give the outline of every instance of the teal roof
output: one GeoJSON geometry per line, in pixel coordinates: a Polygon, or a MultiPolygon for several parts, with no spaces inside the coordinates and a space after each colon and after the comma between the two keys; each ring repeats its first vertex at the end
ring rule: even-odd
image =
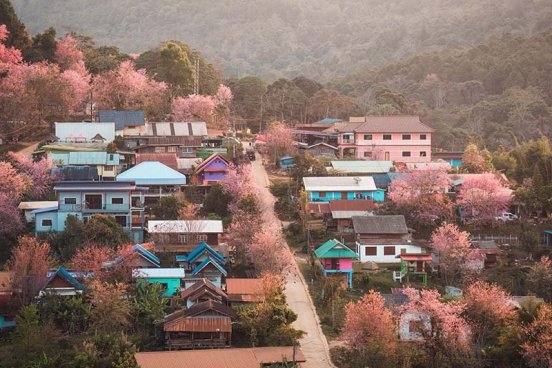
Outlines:
{"type": "Polygon", "coordinates": [[[57,276],[61,277],[63,279],[73,286],[76,289],[80,290],[84,290],[85,286],[81,283],[74,277],[62,266],[60,266],[49,278],[45,285],[45,287],[57,276]]]}
{"type": "Polygon", "coordinates": [[[53,152],[49,154],[53,162],[58,165],[119,165],[120,157],[117,153],[98,152],[80,151],[68,151],[64,152],[53,152]]]}
{"type": "MultiPolygon", "coordinates": [[[[189,264],[193,263],[202,255],[207,251],[215,260],[221,264],[225,263],[224,257],[218,252],[211,247],[205,242],[201,242],[188,256],[180,259],[185,261],[189,264]]],[[[177,256],[177,261],[178,261],[181,256],[177,256]]]]}
{"type": "Polygon", "coordinates": [[[319,258],[350,258],[354,259],[358,258],[357,254],[346,246],[337,240],[336,239],[332,239],[323,244],[315,250],[315,255],[319,258]]]}
{"type": "Polygon", "coordinates": [[[125,182],[134,182],[138,185],[186,185],[186,177],[177,171],[157,161],[145,161],[116,176],[116,181],[125,182]]]}
{"type": "Polygon", "coordinates": [[[209,256],[202,262],[193,270],[192,275],[196,275],[209,264],[211,264],[216,268],[225,276],[227,276],[227,272],[218,262],[214,260],[209,256]]]}
{"type": "Polygon", "coordinates": [[[132,247],[132,250],[137,251],[140,255],[141,256],[152,263],[158,267],[160,267],[160,262],[159,258],[152,253],[150,252],[139,244],[137,244],[132,247]]]}

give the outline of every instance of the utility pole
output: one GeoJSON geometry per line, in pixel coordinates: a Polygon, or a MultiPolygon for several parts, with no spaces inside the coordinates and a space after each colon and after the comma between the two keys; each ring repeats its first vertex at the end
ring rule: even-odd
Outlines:
{"type": "Polygon", "coordinates": [[[193,94],[198,95],[199,93],[199,59],[196,55],[195,61],[194,74],[194,83],[193,94]]]}
{"type": "Polygon", "coordinates": [[[263,95],[261,95],[260,98],[260,118],[259,129],[259,133],[263,132],[262,131],[263,112],[263,95]]]}

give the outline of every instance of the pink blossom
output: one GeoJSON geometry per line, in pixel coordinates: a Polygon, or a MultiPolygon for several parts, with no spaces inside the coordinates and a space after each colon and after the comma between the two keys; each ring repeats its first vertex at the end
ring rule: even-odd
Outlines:
{"type": "Polygon", "coordinates": [[[57,41],[55,54],[56,56],[56,60],[61,69],[64,70],[73,69],[76,64],[84,63],[84,55],[78,48],[78,41],[73,37],[69,35],[57,41]]]}
{"type": "Polygon", "coordinates": [[[178,97],[173,100],[171,107],[172,116],[175,121],[184,121],[199,120],[209,122],[215,108],[215,101],[211,96],[195,95],[190,95],[187,97],[178,97]]]}
{"type": "Polygon", "coordinates": [[[0,73],[9,72],[12,66],[22,63],[22,58],[21,51],[14,48],[5,46],[4,42],[7,38],[9,33],[7,29],[7,26],[2,24],[0,27],[0,73]]]}
{"type": "Polygon", "coordinates": [[[232,92],[231,92],[230,88],[222,84],[220,84],[218,88],[217,92],[214,98],[215,103],[218,107],[218,105],[222,105],[226,106],[229,105],[232,100],[233,96],[232,92]]]}
{"type": "Polygon", "coordinates": [[[466,177],[461,187],[457,203],[462,206],[463,210],[471,216],[471,221],[478,224],[489,223],[493,222],[496,216],[508,209],[511,198],[511,190],[503,185],[499,179],[493,174],[487,173],[466,177]]]}

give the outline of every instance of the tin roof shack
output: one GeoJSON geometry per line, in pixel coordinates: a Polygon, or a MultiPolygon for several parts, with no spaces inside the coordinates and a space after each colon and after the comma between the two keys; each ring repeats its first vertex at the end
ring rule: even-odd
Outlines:
{"type": "Polygon", "coordinates": [[[402,283],[404,277],[405,277],[408,284],[411,276],[421,276],[423,285],[427,286],[427,264],[432,261],[432,256],[429,254],[413,254],[403,253],[398,256],[400,260],[400,271],[393,271],[393,277],[394,281],[398,281],[402,283]]]}
{"type": "Polygon", "coordinates": [[[49,272],[48,279],[46,283],[40,292],[40,296],[47,294],[53,294],[61,296],[74,296],[83,293],[85,289],[85,287],[76,277],[90,276],[79,272],[70,272],[61,266],[53,272],[49,272]]]}
{"type": "Polygon", "coordinates": [[[478,253],[479,253],[485,256],[482,260],[483,264],[478,267],[480,268],[490,268],[498,265],[498,256],[501,252],[496,241],[492,240],[478,240],[476,241],[472,241],[472,246],[476,249],[478,253]]]}
{"type": "Polygon", "coordinates": [[[365,216],[372,215],[375,208],[374,202],[370,200],[360,200],[356,201],[340,200],[332,200],[327,203],[311,203],[309,206],[310,213],[322,215],[327,230],[334,231],[341,233],[353,233],[352,217],[357,216],[365,216]]]}
{"type": "Polygon", "coordinates": [[[259,278],[226,278],[226,287],[229,301],[233,304],[256,303],[260,302],[264,300],[263,280],[259,278]]]}
{"type": "Polygon", "coordinates": [[[115,130],[117,135],[122,135],[125,128],[138,130],[145,125],[145,118],[144,111],[136,111],[128,110],[130,111],[116,110],[99,110],[99,123],[107,123],[111,122],[115,124],[115,130]]]}
{"type": "Polygon", "coordinates": [[[34,222],[35,216],[33,212],[35,210],[49,208],[58,207],[58,201],[25,201],[19,203],[18,207],[24,214],[27,223],[34,222]]]}
{"type": "Polygon", "coordinates": [[[165,317],[163,329],[165,333],[165,339],[169,350],[176,349],[213,348],[230,347],[232,330],[232,320],[237,318],[237,314],[229,307],[219,303],[210,300],[192,306],[192,307],[174,312],[165,317]]]}
{"type": "Polygon", "coordinates": [[[342,243],[335,239],[327,241],[315,250],[315,254],[321,265],[322,271],[326,277],[333,274],[345,274],[347,279],[347,286],[352,289],[353,260],[358,259],[357,254],[342,243]]]}
{"type": "Polygon", "coordinates": [[[222,304],[227,304],[228,300],[228,295],[220,288],[215,285],[207,279],[203,277],[203,279],[197,281],[192,285],[188,287],[181,291],[180,296],[183,302],[186,306],[186,308],[189,308],[196,304],[202,303],[207,301],[211,301],[216,302],[222,304]]]}

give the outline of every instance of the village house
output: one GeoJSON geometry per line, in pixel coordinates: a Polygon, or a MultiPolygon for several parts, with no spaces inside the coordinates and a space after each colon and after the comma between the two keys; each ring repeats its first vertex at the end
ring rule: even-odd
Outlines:
{"type": "Polygon", "coordinates": [[[353,260],[358,259],[357,254],[342,243],[335,239],[327,241],[315,250],[315,255],[320,262],[323,274],[327,277],[330,275],[345,274],[348,288],[352,288],[353,266],[353,260]]]}
{"type": "Polygon", "coordinates": [[[226,291],[228,296],[228,300],[232,305],[236,305],[250,303],[257,303],[263,301],[264,299],[263,280],[259,278],[226,278],[226,291]]]}
{"type": "Polygon", "coordinates": [[[348,175],[361,175],[382,174],[386,174],[391,171],[394,165],[392,161],[376,161],[354,160],[334,160],[330,162],[331,166],[331,170],[335,171],[336,173],[348,175]]]}
{"type": "Polygon", "coordinates": [[[324,142],[319,142],[311,145],[304,143],[299,143],[298,147],[301,152],[308,154],[316,158],[323,158],[330,159],[338,157],[338,147],[324,142]]]}
{"type": "Polygon", "coordinates": [[[255,368],[273,366],[282,366],[294,363],[299,367],[301,363],[307,362],[300,348],[295,346],[282,346],[280,347],[231,348],[224,349],[171,351],[141,352],[134,355],[139,368],[239,368],[255,368]]]}
{"type": "Polygon", "coordinates": [[[304,177],[303,182],[307,196],[308,202],[328,202],[331,200],[365,200],[370,199],[379,202],[384,202],[384,191],[376,187],[373,178],[369,176],[361,177],[304,177]]]}
{"type": "Polygon", "coordinates": [[[215,285],[207,279],[203,278],[203,279],[197,281],[190,286],[181,291],[180,296],[183,303],[188,308],[196,304],[208,301],[216,302],[222,304],[227,304],[228,300],[228,295],[220,288],[215,285]]]}
{"type": "Polygon", "coordinates": [[[402,291],[403,290],[393,288],[391,294],[382,294],[385,308],[392,310],[396,314],[398,315],[397,321],[400,339],[403,341],[419,341],[423,340],[423,331],[431,329],[431,321],[429,316],[425,313],[416,311],[402,312],[398,312],[397,308],[408,303],[409,299],[402,291]]]}
{"type": "Polygon", "coordinates": [[[237,313],[228,306],[210,300],[196,304],[186,309],[179,310],[164,317],[163,329],[165,334],[165,340],[169,350],[178,349],[209,348],[217,348],[230,347],[232,330],[232,320],[237,318],[237,313]]]}
{"type": "Polygon", "coordinates": [[[46,208],[50,208],[59,206],[57,201],[23,201],[19,203],[18,208],[19,210],[23,211],[24,216],[27,223],[31,223],[35,221],[35,216],[33,211],[46,208]]]}
{"type": "Polygon", "coordinates": [[[156,250],[162,251],[188,253],[197,247],[198,244],[205,242],[215,247],[218,247],[223,230],[223,225],[221,220],[149,220],[147,229],[150,240],[154,242],[156,250]]]}
{"type": "Polygon", "coordinates": [[[144,282],[152,284],[156,283],[160,284],[163,291],[163,296],[169,297],[177,293],[181,287],[181,282],[185,277],[185,270],[181,268],[136,268],[132,270],[132,276],[136,281],[137,283],[144,282]]]}
{"type": "Polygon", "coordinates": [[[476,267],[479,269],[488,268],[494,267],[498,265],[498,255],[501,253],[497,243],[493,240],[476,240],[471,242],[473,246],[479,254],[484,255],[481,258],[480,264],[476,267]]]}
{"type": "MultiPolygon", "coordinates": [[[[51,159],[53,164],[59,167],[80,167],[84,166],[89,167],[95,167],[97,170],[97,175],[99,180],[114,180],[120,168],[120,155],[117,153],[110,153],[103,151],[74,151],[52,150],[48,150],[47,157],[51,159]]],[[[79,149],[78,147],[73,149],[79,149]]]]}
{"type": "Polygon", "coordinates": [[[48,279],[38,295],[43,296],[47,294],[51,294],[61,296],[73,296],[84,293],[85,287],[77,278],[85,278],[90,277],[93,275],[79,272],[70,272],[62,266],[61,266],[55,270],[48,273],[48,279]]]}
{"type": "Polygon", "coordinates": [[[126,267],[130,269],[141,268],[159,268],[161,264],[160,259],[147,249],[145,248],[152,246],[146,243],[142,245],[140,244],[136,244],[130,248],[127,252],[124,252],[113,260],[106,262],[102,264],[102,268],[108,269],[117,265],[124,263],[126,267]]]}
{"type": "Polygon", "coordinates": [[[412,236],[406,225],[405,219],[403,215],[379,215],[377,216],[356,216],[352,217],[357,253],[361,262],[374,262],[377,264],[400,264],[400,259],[396,257],[402,253],[413,254],[422,254],[424,249],[420,246],[412,244],[412,236]]]}
{"type": "Polygon", "coordinates": [[[340,233],[346,233],[353,232],[352,219],[353,216],[365,216],[373,214],[375,207],[373,200],[358,200],[354,201],[344,200],[331,200],[328,202],[317,202],[308,204],[310,213],[316,217],[322,217],[324,225],[328,231],[336,231],[340,233]]]}
{"type": "Polygon", "coordinates": [[[99,110],[99,123],[115,123],[115,132],[117,136],[129,135],[133,133],[137,134],[143,130],[145,123],[145,118],[144,111],[133,111],[111,110],[99,110]]]}
{"type": "Polygon", "coordinates": [[[369,160],[381,160],[403,162],[431,162],[431,137],[433,130],[421,122],[418,116],[368,116],[361,119],[355,119],[350,123],[338,128],[339,135],[338,142],[340,158],[348,157],[369,160]]]}
{"type": "Polygon", "coordinates": [[[113,141],[115,137],[115,123],[80,122],[54,122],[55,132],[55,136],[58,142],[81,143],[88,143],[92,142],[103,143],[109,143],[113,141]]]}
{"type": "Polygon", "coordinates": [[[427,271],[429,262],[432,262],[432,255],[427,253],[415,254],[402,253],[397,256],[400,260],[400,271],[393,271],[393,280],[396,281],[403,282],[403,278],[406,278],[406,282],[409,283],[411,277],[421,277],[421,280],[424,285],[427,286],[427,278],[428,274],[427,271]]]}
{"type": "Polygon", "coordinates": [[[198,281],[202,280],[203,278],[207,279],[217,287],[222,288],[222,278],[227,276],[227,272],[225,268],[224,269],[226,261],[223,255],[204,242],[203,242],[186,255],[176,255],[176,261],[181,268],[185,269],[188,274],[185,280],[185,287],[188,288],[198,281]]]}
{"type": "Polygon", "coordinates": [[[59,205],[33,211],[35,218],[35,230],[37,234],[51,232],[62,232],[65,228],[65,221],[70,214],[84,221],[95,215],[109,215],[131,235],[135,242],[141,242],[143,238],[144,221],[143,210],[143,193],[144,189],[131,182],[95,181],[65,181],[55,183],[54,189],[59,205]]]}
{"type": "Polygon", "coordinates": [[[229,162],[221,155],[217,153],[213,153],[212,155],[207,158],[196,167],[194,171],[194,183],[198,185],[209,185],[221,183],[225,181],[226,177],[229,167],[229,162]]]}
{"type": "Polygon", "coordinates": [[[208,135],[206,124],[205,122],[147,122],[141,130],[136,131],[124,130],[124,147],[139,153],[174,153],[179,157],[196,157],[196,153],[197,149],[202,147],[202,142],[208,135]]]}
{"type": "Polygon", "coordinates": [[[181,187],[186,184],[186,177],[179,172],[159,162],[153,161],[144,161],[116,176],[116,182],[133,182],[137,185],[147,187],[145,191],[142,193],[144,205],[149,206],[155,205],[161,197],[173,195],[181,192],[181,187]]]}

